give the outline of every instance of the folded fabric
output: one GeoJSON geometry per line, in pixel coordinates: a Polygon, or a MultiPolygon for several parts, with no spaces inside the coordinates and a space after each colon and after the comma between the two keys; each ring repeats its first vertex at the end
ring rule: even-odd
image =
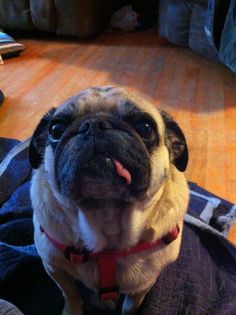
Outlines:
{"type": "Polygon", "coordinates": [[[159,16],[158,23],[160,35],[172,42],[178,45],[188,47],[197,53],[205,57],[221,62],[231,69],[234,73],[236,70],[236,0],[225,1],[219,0],[184,0],[180,1],[172,0],[159,0],[159,16]]]}
{"type": "Polygon", "coordinates": [[[236,73],[236,13],[235,15],[236,9],[236,0],[231,0],[228,12],[222,32],[220,47],[219,52],[220,59],[235,73],[236,73]]]}
{"type": "Polygon", "coordinates": [[[22,44],[16,42],[12,37],[5,33],[0,31],[0,55],[4,58],[6,58],[16,56],[20,54],[25,48],[26,47],[22,44]]]}

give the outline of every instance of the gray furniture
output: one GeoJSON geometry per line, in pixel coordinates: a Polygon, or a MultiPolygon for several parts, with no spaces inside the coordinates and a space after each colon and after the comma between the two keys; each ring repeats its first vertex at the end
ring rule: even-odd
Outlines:
{"type": "Polygon", "coordinates": [[[113,6],[113,0],[71,0],[69,1],[61,0],[0,0],[0,28],[7,30],[34,31],[41,31],[55,33],[59,35],[66,35],[80,37],[87,37],[95,35],[105,27],[108,23],[112,14],[113,6]]]}

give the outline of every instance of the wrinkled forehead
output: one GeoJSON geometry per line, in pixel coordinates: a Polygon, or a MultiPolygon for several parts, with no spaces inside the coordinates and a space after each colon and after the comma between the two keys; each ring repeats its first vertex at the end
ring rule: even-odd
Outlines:
{"type": "Polygon", "coordinates": [[[97,113],[102,112],[106,112],[115,114],[122,118],[128,116],[135,115],[141,112],[151,115],[158,125],[159,133],[164,133],[164,125],[163,120],[158,110],[151,104],[142,98],[136,95],[128,93],[124,89],[108,86],[106,87],[92,87],[82,91],[81,92],[64,103],[57,109],[55,115],[71,115],[75,118],[97,113]]]}

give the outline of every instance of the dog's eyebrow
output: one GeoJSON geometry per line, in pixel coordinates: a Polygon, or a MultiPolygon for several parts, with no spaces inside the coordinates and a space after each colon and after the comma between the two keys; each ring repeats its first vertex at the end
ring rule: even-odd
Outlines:
{"type": "Polygon", "coordinates": [[[68,111],[60,112],[54,116],[51,120],[54,121],[63,121],[72,122],[76,117],[76,115],[74,111],[66,110],[68,111]]]}
{"type": "Polygon", "coordinates": [[[136,114],[140,112],[140,110],[134,102],[130,100],[125,100],[122,104],[119,109],[119,111],[121,115],[121,116],[126,117],[127,117],[127,118],[136,114]]]}
{"type": "Polygon", "coordinates": [[[107,92],[115,88],[112,86],[102,87],[98,87],[94,86],[96,87],[90,87],[90,90],[93,90],[99,92],[107,92]]]}
{"type": "Polygon", "coordinates": [[[122,119],[127,123],[131,125],[135,125],[137,123],[141,121],[146,120],[151,124],[155,132],[156,136],[154,141],[148,142],[146,141],[145,145],[146,145],[148,151],[151,153],[155,146],[157,146],[160,142],[160,138],[158,126],[154,119],[153,118],[148,112],[144,111],[137,106],[133,101],[128,100],[123,103],[122,106],[124,110],[119,113],[122,115],[122,119]]]}

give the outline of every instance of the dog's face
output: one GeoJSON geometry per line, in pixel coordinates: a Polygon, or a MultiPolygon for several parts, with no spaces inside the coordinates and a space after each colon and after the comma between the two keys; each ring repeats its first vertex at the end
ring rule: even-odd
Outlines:
{"type": "Polygon", "coordinates": [[[161,112],[144,100],[133,95],[127,94],[121,89],[109,87],[89,88],[72,98],[57,109],[50,110],[43,118],[39,124],[32,138],[29,151],[31,164],[35,168],[40,168],[43,164],[47,174],[48,180],[53,189],[63,197],[77,203],[80,208],[99,207],[104,200],[115,200],[122,203],[130,203],[152,197],[169,174],[169,169],[173,165],[181,172],[185,170],[188,160],[188,152],[184,135],[179,127],[165,112],[161,112]]]}

